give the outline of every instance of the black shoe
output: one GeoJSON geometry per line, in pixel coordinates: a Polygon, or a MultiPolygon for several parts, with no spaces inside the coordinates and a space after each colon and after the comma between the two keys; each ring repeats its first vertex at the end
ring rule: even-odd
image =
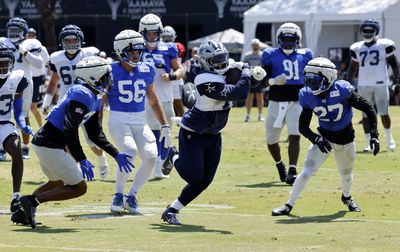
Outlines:
{"type": "Polygon", "coordinates": [[[162,214],[161,219],[165,222],[167,222],[172,225],[182,225],[180,221],[177,219],[177,215],[179,212],[179,211],[173,208],[168,206],[164,211],[162,214]]]}
{"type": "Polygon", "coordinates": [[[293,185],[293,183],[294,183],[297,176],[297,171],[295,167],[289,167],[289,168],[286,178],[286,184],[293,185]]]}
{"type": "Polygon", "coordinates": [[[276,164],[276,165],[279,175],[281,182],[286,182],[286,168],[283,162],[282,162],[278,164],[276,164]]]}
{"type": "Polygon", "coordinates": [[[29,147],[25,146],[26,147],[22,147],[22,155],[23,159],[28,159],[30,158],[29,151],[30,153],[29,147]]]}
{"type": "Polygon", "coordinates": [[[293,206],[288,205],[290,204],[286,204],[282,206],[283,207],[273,209],[272,212],[272,216],[278,216],[285,215],[289,215],[289,214],[291,211],[293,207],[293,206]]]}
{"type": "Polygon", "coordinates": [[[13,212],[11,216],[11,220],[13,223],[25,225],[30,225],[29,221],[28,221],[24,212],[21,208],[19,208],[14,212],[13,212]]]}
{"type": "Polygon", "coordinates": [[[168,152],[167,157],[162,166],[162,171],[163,175],[169,175],[174,166],[172,159],[175,155],[178,155],[178,151],[177,151],[176,147],[173,146],[169,148],[168,152]]]}
{"type": "Polygon", "coordinates": [[[10,210],[13,213],[17,211],[19,208],[20,210],[20,196],[18,195],[11,201],[10,210]]]}
{"type": "Polygon", "coordinates": [[[353,198],[350,196],[346,198],[342,193],[341,199],[344,204],[347,205],[348,208],[350,212],[361,212],[361,210],[357,205],[353,198]]]}
{"type": "Polygon", "coordinates": [[[27,220],[33,229],[36,227],[36,222],[35,218],[36,210],[37,203],[33,201],[35,201],[34,196],[28,195],[30,196],[22,196],[20,199],[22,210],[24,211],[27,220]]]}

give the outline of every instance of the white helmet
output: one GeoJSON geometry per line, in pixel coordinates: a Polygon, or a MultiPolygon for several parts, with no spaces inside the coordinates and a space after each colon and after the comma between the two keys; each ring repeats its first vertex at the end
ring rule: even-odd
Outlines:
{"type": "Polygon", "coordinates": [[[292,23],[285,23],[281,25],[277,31],[276,36],[279,46],[283,51],[284,53],[288,55],[294,52],[294,51],[300,44],[300,43],[302,36],[301,29],[296,24],[292,23]]]}
{"type": "Polygon", "coordinates": [[[311,90],[314,95],[318,95],[328,90],[337,78],[337,74],[336,65],[327,58],[318,57],[309,61],[304,70],[305,81],[304,85],[311,90]]]}
{"type": "Polygon", "coordinates": [[[161,20],[157,15],[150,13],[141,18],[140,20],[139,27],[139,32],[143,37],[148,45],[152,47],[155,47],[160,38],[163,31],[163,26],[161,20]],[[148,41],[146,37],[146,33],[149,31],[154,31],[158,33],[158,38],[154,41],[148,41]]]}
{"type": "Polygon", "coordinates": [[[133,67],[137,66],[139,62],[141,59],[142,53],[144,49],[144,40],[141,34],[133,30],[124,30],[117,34],[117,35],[114,40],[114,49],[119,57],[124,61],[133,67]],[[130,60],[129,51],[140,51],[140,55],[137,61],[132,61],[130,60]]]}
{"type": "Polygon", "coordinates": [[[77,77],[82,80],[93,88],[101,94],[107,93],[106,88],[108,84],[111,84],[110,74],[112,70],[111,66],[102,58],[98,56],[89,56],[82,59],[77,63],[75,72],[77,77]]]}
{"type": "Polygon", "coordinates": [[[199,48],[199,55],[198,53],[199,60],[204,69],[208,71],[213,72],[220,74],[224,74],[228,70],[229,66],[229,53],[226,49],[222,43],[212,40],[210,40],[201,44],[199,48]]]}
{"type": "Polygon", "coordinates": [[[177,37],[176,32],[173,27],[169,26],[165,26],[161,35],[163,42],[174,42],[176,38],[177,37]]]}

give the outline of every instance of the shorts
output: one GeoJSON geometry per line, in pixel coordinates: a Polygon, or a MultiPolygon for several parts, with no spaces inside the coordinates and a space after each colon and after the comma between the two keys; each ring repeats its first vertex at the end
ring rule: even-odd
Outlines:
{"type": "MultiPolygon", "coordinates": [[[[375,86],[358,86],[358,93],[362,96],[369,102],[373,105],[376,105],[377,112],[382,116],[388,114],[389,100],[389,91],[388,86],[384,85],[379,85],[375,86]]],[[[363,117],[365,118],[366,116],[363,112],[363,117]]]]}
{"type": "Polygon", "coordinates": [[[178,80],[172,81],[173,89],[173,99],[176,100],[181,100],[182,98],[182,90],[183,84],[184,84],[182,79],[178,80]]]}
{"type": "Polygon", "coordinates": [[[35,77],[32,78],[33,82],[33,91],[32,102],[37,103],[41,102],[43,99],[44,90],[45,76],[43,75],[35,77]]]}
{"type": "Polygon", "coordinates": [[[4,124],[0,124],[0,149],[4,149],[4,143],[5,141],[9,136],[14,134],[14,135],[18,136],[18,132],[17,130],[11,122],[4,122],[4,124]]]}

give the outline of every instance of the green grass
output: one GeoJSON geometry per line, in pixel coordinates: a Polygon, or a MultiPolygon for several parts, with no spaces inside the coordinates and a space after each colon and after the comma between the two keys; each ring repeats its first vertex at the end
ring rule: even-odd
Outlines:
{"type": "MultiPolygon", "coordinates": [[[[115,217],[109,214],[109,207],[114,191],[114,172],[104,181],[100,180],[96,169],[96,180],[88,184],[88,193],[77,199],[61,202],[50,202],[38,206],[37,221],[44,223],[33,230],[29,227],[11,224],[8,210],[11,192],[10,162],[0,162],[0,251],[219,251],[397,251],[400,244],[399,173],[400,158],[397,152],[387,152],[382,129],[380,127],[382,151],[376,158],[371,154],[358,154],[354,171],[353,195],[363,211],[359,213],[349,213],[340,200],[340,180],[333,157],[329,158],[314,177],[309,182],[292,212],[293,216],[271,217],[271,209],[282,205],[287,200],[291,187],[278,182],[278,175],[273,161],[266,148],[264,124],[253,120],[248,124],[243,122],[245,114],[244,108],[233,108],[227,127],[223,130],[223,148],[222,159],[214,181],[209,188],[179,214],[180,219],[185,225],[176,227],[163,224],[160,219],[163,209],[178,196],[184,183],[174,170],[168,180],[149,182],[140,193],[138,198],[145,215],[115,217]]],[[[25,162],[25,171],[21,193],[29,194],[41,183],[47,181],[40,169],[36,156],[33,152],[31,158],[25,162]]],[[[397,126],[400,122],[400,107],[390,107],[394,138],[400,143],[400,133],[397,126]]],[[[354,122],[357,136],[356,144],[361,151],[365,144],[361,125],[356,124],[361,117],[360,112],[355,111],[354,122]]],[[[309,142],[302,138],[298,171],[302,166],[309,142]]],[[[283,157],[287,164],[287,143],[282,143],[283,157]]],[[[89,159],[95,161],[94,156],[82,141],[89,159]]],[[[117,164],[108,156],[110,167],[113,171],[117,164]]],[[[286,131],[281,138],[286,139],[286,131]]],[[[256,112],[253,108],[253,119],[256,112]]]]}

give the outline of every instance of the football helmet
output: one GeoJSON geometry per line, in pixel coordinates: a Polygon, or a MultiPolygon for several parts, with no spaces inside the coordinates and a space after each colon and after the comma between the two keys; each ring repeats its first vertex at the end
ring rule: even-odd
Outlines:
{"type": "Polygon", "coordinates": [[[141,59],[142,53],[144,49],[144,40],[141,34],[133,30],[123,30],[115,37],[114,42],[114,49],[119,57],[128,64],[133,67],[137,66],[141,59]],[[128,53],[132,51],[139,51],[140,53],[139,57],[132,56],[128,53]]]}
{"type": "Polygon", "coordinates": [[[177,37],[176,32],[173,27],[169,26],[165,26],[161,35],[162,40],[167,43],[168,42],[174,42],[176,38],[177,37]]]}
{"type": "Polygon", "coordinates": [[[337,75],[336,65],[327,58],[318,57],[309,61],[304,70],[304,76],[305,80],[304,85],[311,90],[314,95],[318,95],[328,90],[336,79],[337,75]]]}
{"type": "Polygon", "coordinates": [[[14,64],[14,55],[13,53],[5,43],[1,42],[0,43],[0,79],[4,79],[8,77],[10,74],[13,68],[14,64]]]}
{"type": "Polygon", "coordinates": [[[98,92],[103,95],[107,93],[107,86],[112,84],[111,72],[112,70],[111,66],[102,58],[98,56],[89,56],[84,58],[77,63],[75,72],[77,77],[82,80],[89,85],[98,92]]]}
{"type": "Polygon", "coordinates": [[[139,32],[143,37],[147,45],[151,47],[156,47],[158,42],[159,41],[161,37],[161,33],[163,32],[163,26],[161,20],[157,15],[150,13],[141,18],[140,20],[139,27],[139,32]],[[154,38],[148,39],[146,33],[149,32],[156,32],[158,37],[154,38]]]}
{"type": "Polygon", "coordinates": [[[229,68],[229,53],[226,49],[222,43],[213,40],[209,40],[211,41],[204,42],[200,45],[198,57],[199,57],[199,61],[203,68],[208,71],[213,72],[220,74],[224,74],[229,68]]]}
{"type": "Polygon", "coordinates": [[[7,35],[7,36],[13,43],[17,43],[25,39],[25,37],[28,31],[28,24],[23,18],[15,17],[9,20],[6,25],[7,35]]]}
{"type": "Polygon", "coordinates": [[[76,53],[81,49],[84,39],[84,35],[82,31],[78,26],[70,24],[63,27],[59,34],[59,40],[62,46],[63,50],[68,51],[66,52],[70,54],[74,54],[76,53]]]}
{"type": "Polygon", "coordinates": [[[283,51],[284,53],[288,55],[292,53],[297,49],[300,44],[301,39],[302,37],[302,33],[300,27],[293,23],[285,23],[281,25],[277,31],[276,36],[279,46],[283,51]]]}
{"type": "Polygon", "coordinates": [[[380,25],[378,21],[372,18],[369,18],[362,21],[360,27],[360,32],[364,39],[364,41],[368,43],[374,40],[377,35],[379,34],[380,29],[380,25]]]}

